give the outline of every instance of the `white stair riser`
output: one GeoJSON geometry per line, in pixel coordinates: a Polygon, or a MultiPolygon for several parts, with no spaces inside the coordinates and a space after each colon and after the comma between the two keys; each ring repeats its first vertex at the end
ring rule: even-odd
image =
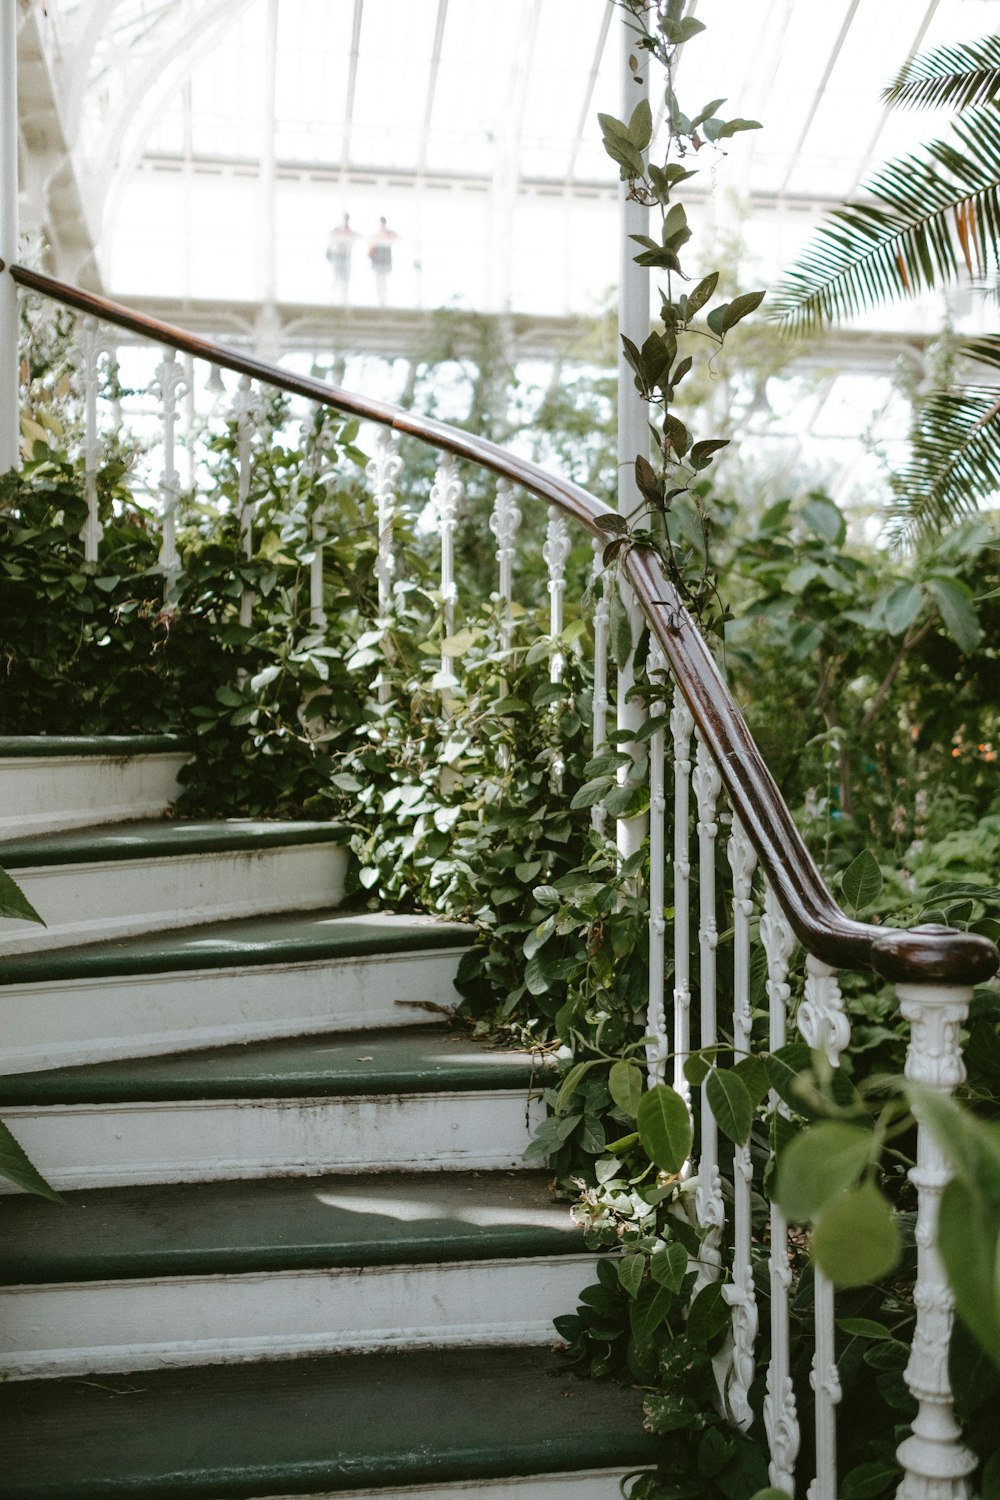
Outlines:
{"type": "Polygon", "coordinates": [[[160,816],[179,794],[178,772],[190,757],[186,751],[117,757],[87,756],[0,757],[0,837],[18,837],[33,833],[160,816]]]}
{"type": "Polygon", "coordinates": [[[580,1288],[594,1278],[592,1255],[385,1267],[17,1287],[0,1291],[0,1325],[4,1330],[0,1376],[23,1378],[70,1375],[388,1348],[548,1343],[555,1337],[551,1319],[573,1306],[580,1288]]]}
{"type": "MultiPolygon", "coordinates": [[[[239,1100],[7,1108],[2,1117],[33,1162],[57,1189],[67,1189],[338,1172],[514,1169],[523,1166],[523,1152],[544,1113],[543,1103],[520,1094],[486,1091],[321,1099],[239,1100]]],[[[0,1192],[15,1189],[0,1179],[0,1192]]]]}
{"type": "MultiPolygon", "coordinates": [[[[315,1493],[310,1500],[620,1500],[620,1482],[625,1475],[619,1470],[606,1470],[492,1479],[428,1485],[315,1493]]],[[[267,1496],[265,1500],[302,1500],[302,1496],[267,1496]]]]}
{"type": "Polygon", "coordinates": [[[280,848],[235,851],[29,868],[12,872],[27,897],[48,925],[45,929],[28,922],[5,921],[0,939],[0,953],[26,952],[262,913],[337,904],[342,897],[348,852],[332,844],[303,844],[280,848]]]}
{"type": "Polygon", "coordinates": [[[453,981],[463,948],[384,954],[316,962],[0,986],[0,1073],[27,1071],[124,1058],[164,1054],[210,1046],[341,1030],[403,1026],[433,1018],[414,1001],[449,1007],[459,1002],[453,981]]]}

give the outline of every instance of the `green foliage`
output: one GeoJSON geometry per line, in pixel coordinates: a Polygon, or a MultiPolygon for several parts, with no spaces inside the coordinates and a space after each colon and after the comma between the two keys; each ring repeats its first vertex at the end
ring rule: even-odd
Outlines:
{"type": "MultiPolygon", "coordinates": [[[[771,309],[792,329],[801,332],[956,280],[964,274],[981,283],[1000,271],[1000,116],[995,107],[1000,87],[1000,38],[991,35],[978,42],[942,48],[910,60],[882,96],[890,105],[951,106],[966,113],[953,124],[951,137],[931,141],[919,153],[890,162],[864,184],[866,199],[834,210],[776,292],[771,309]]],[[[1000,470],[1000,419],[991,387],[968,385],[932,393],[917,404],[909,463],[893,480],[898,537],[910,539],[976,509],[995,488],[1000,470]]],[[[996,366],[997,339],[966,340],[962,350],[969,359],[996,366]]]]}

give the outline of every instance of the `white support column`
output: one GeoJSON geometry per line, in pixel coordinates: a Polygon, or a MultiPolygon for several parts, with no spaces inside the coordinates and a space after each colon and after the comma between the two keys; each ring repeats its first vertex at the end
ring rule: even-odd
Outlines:
{"type": "MultiPolygon", "coordinates": [[[[666,839],[665,733],[662,727],[651,736],[649,746],[650,780],[650,860],[648,941],[649,963],[649,983],[646,1031],[651,1040],[645,1045],[649,1088],[664,1083],[667,1057],[669,1052],[665,1006],[665,956],[666,906],[665,885],[666,839]]],[[[664,681],[667,663],[658,646],[650,651],[650,673],[657,682],[664,681]]],[[[652,715],[657,719],[665,713],[665,703],[658,702],[652,705],[652,715]]]]}
{"type": "MultiPolygon", "coordinates": [[[[952,1174],[944,1152],[923,1124],[919,1124],[916,1166],[908,1174],[918,1193],[917,1239],[917,1278],[914,1296],[917,1320],[905,1381],[919,1404],[910,1435],[900,1446],[896,1455],[905,1472],[896,1494],[897,1500],[967,1500],[972,1493],[968,1478],[976,1466],[976,1457],[964,1446],[954,1412],[948,1365],[949,1346],[954,1317],[954,1302],[936,1244],[941,1197],[952,1174]]],[[[949,1095],[965,1078],[960,1036],[972,996],[971,987],[897,984],[901,1012],[912,1028],[905,1072],[910,1081],[949,1095]]]]}
{"type": "MultiPolygon", "coordinates": [[[[641,346],[649,332],[649,271],[635,264],[636,247],[629,235],[648,233],[648,209],[628,198],[627,183],[619,184],[619,330],[641,346]]],[[[642,500],[634,479],[634,462],[637,454],[649,455],[648,409],[634,385],[632,372],[619,348],[618,365],[618,508],[624,515],[633,512],[642,500]]],[[[628,59],[634,50],[634,34],[619,11],[620,61],[620,115],[627,121],[639,100],[649,94],[648,62],[643,61],[643,84],[635,84],[628,59]]],[[[641,706],[627,697],[634,680],[631,667],[618,673],[617,694],[617,728],[637,732],[646,718],[641,706]]],[[[646,830],[643,818],[618,821],[618,845],[623,861],[640,848],[646,830]]],[[[633,645],[637,642],[642,620],[633,600],[626,599],[633,621],[633,645]]],[[[627,741],[622,748],[632,749],[627,741]]]]}
{"type": "Polygon", "coordinates": [[[690,1012],[691,996],[690,973],[690,817],[691,739],[694,728],[694,719],[679,689],[675,686],[670,719],[674,775],[673,941],[674,971],[673,1007],[674,1013],[674,1066],[673,1087],[691,1108],[691,1091],[684,1070],[684,1064],[690,1052],[690,1012]]]}
{"type": "Polygon", "coordinates": [[[0,255],[4,268],[0,275],[0,418],[0,474],[18,466],[20,454],[19,423],[19,356],[17,290],[8,268],[18,257],[18,135],[17,112],[16,22],[17,0],[0,0],[0,255]]]}
{"type": "MultiPolygon", "coordinates": [[[[715,860],[718,831],[717,806],[722,784],[719,771],[701,735],[696,731],[696,755],[692,783],[697,805],[699,908],[699,1046],[703,1049],[714,1049],[718,1042],[717,997],[716,993],[717,961],[716,877],[715,860]]],[[[699,1223],[704,1229],[695,1292],[719,1278],[722,1266],[722,1241],[725,1217],[719,1161],[719,1133],[708,1095],[708,1077],[701,1088],[700,1143],[697,1171],[696,1210],[699,1223]]]]}
{"type": "Polygon", "coordinates": [[[99,380],[98,360],[101,350],[101,335],[96,319],[87,316],[81,320],[76,343],[76,356],[79,364],[84,396],[84,437],[83,450],[85,470],[85,494],[87,505],[87,518],[80,535],[84,545],[84,558],[86,562],[96,562],[103,530],[100,520],[97,484],[99,461],[99,437],[97,427],[97,404],[99,380]]]}

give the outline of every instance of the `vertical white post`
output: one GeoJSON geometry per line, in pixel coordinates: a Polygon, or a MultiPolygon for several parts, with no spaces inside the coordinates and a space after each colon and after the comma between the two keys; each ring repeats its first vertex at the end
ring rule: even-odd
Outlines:
{"type": "Polygon", "coordinates": [[[161,524],[161,545],[158,564],[168,578],[179,570],[180,562],[176,547],[176,531],[175,512],[180,489],[180,477],[175,465],[175,436],[178,417],[178,400],[185,388],[184,372],[173,349],[164,349],[161,361],[157,368],[151,391],[161,403],[163,462],[158,484],[161,524]]]}
{"type": "MultiPolygon", "coordinates": [[[[790,1367],[789,1297],[792,1277],[789,1262],[788,1220],[775,1202],[770,1206],[770,1225],[771,1357],[767,1372],[763,1415],[770,1451],[769,1480],[772,1487],[794,1493],[794,1470],[800,1444],[800,1433],[790,1367]]],[[[767,887],[759,934],[767,957],[768,980],[769,1046],[772,1053],[784,1046],[787,1038],[788,968],[795,937],[770,886],[767,887]]],[[[787,1108],[772,1089],[768,1107],[787,1114],[787,1108]]]]}
{"type": "Polygon", "coordinates": [[[80,535],[84,545],[84,561],[96,562],[103,529],[99,516],[97,485],[99,450],[97,423],[98,363],[101,344],[97,320],[87,316],[81,321],[76,342],[81,371],[84,396],[84,477],[87,518],[80,535]]]}
{"type": "MultiPolygon", "coordinates": [[[[951,1174],[944,1152],[923,1124],[919,1124],[916,1166],[908,1173],[919,1194],[916,1236],[918,1250],[917,1279],[914,1295],[917,1320],[905,1381],[919,1404],[912,1430],[896,1452],[905,1475],[896,1493],[898,1500],[966,1500],[972,1492],[967,1478],[976,1467],[976,1458],[964,1447],[954,1413],[948,1365],[948,1354],[955,1306],[936,1244],[941,1198],[951,1174]]],[[[965,1078],[959,1031],[967,1017],[973,990],[964,986],[897,984],[901,1012],[912,1028],[905,1071],[909,1080],[949,1095],[965,1078]]]]}
{"type": "MultiPolygon", "coordinates": [[[[543,559],[547,566],[550,603],[550,624],[549,631],[553,642],[558,642],[562,634],[564,617],[565,570],[570,550],[570,539],[565,519],[557,506],[549,506],[546,540],[543,546],[543,559]]],[[[560,646],[556,646],[550,661],[550,677],[555,683],[561,679],[564,662],[560,646]]]]}
{"type": "MultiPolygon", "coordinates": [[[[833,1285],[817,1266],[814,1281],[815,1350],[810,1380],[815,1396],[816,1475],[807,1492],[807,1500],[838,1500],[837,1476],[836,1410],[842,1395],[839,1373],[835,1359],[835,1297],[833,1285]]],[[[804,998],[797,1015],[797,1026],[803,1038],[812,1049],[824,1051],[831,1067],[839,1067],[840,1059],[850,1040],[850,1026],[835,971],[810,954],[806,960],[806,976],[804,998]]]]}
{"type": "MultiPolygon", "coordinates": [[[[610,603],[607,588],[607,579],[601,577],[603,570],[602,556],[605,543],[596,537],[593,542],[594,556],[593,574],[595,589],[599,587],[601,591],[596,600],[594,611],[594,658],[592,750],[594,757],[605,747],[607,740],[607,724],[609,708],[608,685],[608,646],[610,603]]],[[[592,810],[592,825],[598,833],[605,833],[606,813],[603,803],[597,803],[592,810]]]]}
{"type": "MultiPolygon", "coordinates": [[[[375,452],[366,469],[376,504],[377,552],[374,569],[378,590],[378,627],[387,634],[393,601],[393,584],[396,566],[394,550],[394,525],[396,502],[396,483],[402,467],[402,460],[398,454],[395,434],[390,429],[380,428],[375,439],[375,452]]],[[[383,659],[373,686],[380,703],[388,702],[391,697],[391,684],[386,674],[388,659],[387,649],[383,646],[383,659]]]]}
{"type": "MultiPolygon", "coordinates": [[[[662,726],[652,734],[649,744],[650,788],[650,836],[649,915],[648,949],[649,953],[649,987],[646,1031],[652,1041],[646,1044],[646,1054],[649,1088],[664,1082],[668,1048],[664,999],[665,951],[665,879],[666,845],[665,734],[662,726]]],[[[649,669],[652,680],[662,681],[666,671],[666,662],[658,646],[650,651],[649,669]]],[[[665,713],[664,702],[652,704],[651,713],[655,718],[665,713]]]]}
{"type": "MultiPolygon", "coordinates": [[[[515,540],[522,518],[521,511],[516,502],[510,480],[498,479],[494,507],[488,523],[498,544],[496,554],[498,566],[498,593],[500,604],[500,647],[504,654],[510,651],[513,635],[512,603],[513,599],[513,567],[516,549],[515,540]]],[[[502,678],[506,692],[506,674],[502,678]]]]}
{"type": "MultiPolygon", "coordinates": [[[[692,782],[697,804],[697,829],[699,849],[699,942],[700,1048],[713,1049],[718,1042],[716,981],[716,952],[717,944],[715,851],[718,832],[717,803],[721,787],[721,775],[699,733],[692,782]]],[[[719,1165],[718,1128],[709,1100],[707,1078],[701,1088],[700,1143],[695,1204],[700,1225],[706,1230],[700,1250],[696,1292],[719,1277],[722,1261],[721,1248],[725,1214],[719,1165]]]]}
{"type": "MultiPolygon", "coordinates": [[[[732,1335],[731,1370],[726,1388],[728,1409],[733,1421],[745,1431],[754,1421],[749,1395],[755,1374],[755,1344],[759,1325],[752,1262],[752,1161],[749,1143],[734,1148],[734,1244],[732,1282],[724,1287],[724,1294],[731,1307],[732,1335]]],[[[733,1029],[734,1051],[738,1063],[752,1048],[752,1012],[750,994],[750,933],[752,880],[757,855],[737,816],[733,815],[727,854],[733,875],[733,962],[734,968],[733,1029]]]]}
{"type": "Polygon", "coordinates": [[[690,878],[691,872],[689,846],[690,835],[689,816],[691,764],[690,744],[694,726],[693,717],[679,690],[675,687],[670,722],[673,750],[674,784],[673,940],[674,952],[674,1089],[691,1105],[690,1087],[684,1072],[684,1064],[690,1051],[690,878]]]}
{"type": "MultiPolygon", "coordinates": [[[[628,197],[628,184],[619,184],[619,279],[618,318],[619,330],[641,346],[649,332],[649,270],[635,264],[636,245],[629,236],[648,233],[648,209],[628,197]]],[[[628,516],[642,501],[633,475],[636,454],[649,455],[648,408],[635,387],[632,372],[619,348],[618,361],[618,510],[628,516]]],[[[634,35],[623,13],[619,13],[619,55],[620,115],[627,121],[641,99],[649,96],[649,63],[643,60],[642,84],[635,83],[628,59],[634,50],[634,35]]],[[[645,718],[641,705],[627,697],[635,679],[630,666],[617,675],[617,728],[638,731],[645,718]]],[[[640,848],[645,832],[644,819],[618,820],[618,847],[623,861],[640,848]]],[[[637,643],[642,619],[633,599],[625,597],[633,623],[633,645],[637,643]]],[[[632,750],[638,760],[638,748],[627,742],[621,747],[632,750]]]]}
{"type": "MultiPolygon", "coordinates": [[[[442,605],[442,628],[445,641],[454,634],[457,586],[454,574],[454,534],[456,529],[458,507],[464,488],[457,474],[454,455],[441,454],[434,482],[431,489],[430,500],[438,514],[440,529],[440,594],[442,605]]],[[[443,647],[439,672],[433,680],[433,686],[446,693],[456,685],[452,654],[443,647]]]]}
{"type": "Polygon", "coordinates": [[[8,269],[18,254],[18,149],[16,35],[17,0],[0,0],[0,259],[4,267],[0,275],[0,428],[0,474],[18,466],[20,454],[19,425],[19,354],[17,288],[8,269]]]}
{"type": "MultiPolygon", "coordinates": [[[[261,409],[260,399],[252,389],[250,377],[243,374],[233,400],[231,420],[235,422],[237,443],[238,513],[244,556],[249,559],[253,556],[253,527],[255,507],[250,498],[252,475],[251,446],[255,423],[261,409]]],[[[244,589],[241,599],[240,624],[248,628],[252,622],[255,597],[252,590],[244,589]]]]}

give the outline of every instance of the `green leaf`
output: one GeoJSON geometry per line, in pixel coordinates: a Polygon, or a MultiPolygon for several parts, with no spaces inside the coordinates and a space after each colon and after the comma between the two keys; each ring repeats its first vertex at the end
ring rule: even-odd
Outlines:
{"type": "Polygon", "coordinates": [[[618,1276],[620,1283],[633,1299],[637,1296],[642,1284],[645,1266],[645,1256],[641,1254],[623,1255],[618,1263],[618,1276]]]}
{"type": "Polygon", "coordinates": [[[749,1095],[754,1109],[762,1102],[768,1092],[769,1082],[765,1065],[763,1059],[756,1055],[747,1055],[737,1064],[733,1071],[742,1081],[749,1095]]]}
{"type": "Polygon", "coordinates": [[[630,1307],[630,1324],[634,1337],[641,1342],[647,1340],[668,1315],[673,1302],[673,1294],[668,1288],[649,1282],[643,1287],[630,1307]]]}
{"type": "Polygon", "coordinates": [[[891,635],[902,635],[918,616],[922,607],[924,598],[923,590],[916,584],[902,583],[891,590],[884,600],[884,615],[886,627],[891,635]]]}
{"type": "Polygon", "coordinates": [[[684,1278],[688,1271],[689,1261],[688,1254],[684,1246],[675,1241],[653,1254],[650,1260],[650,1270],[653,1280],[659,1284],[668,1287],[675,1293],[680,1292],[684,1278]]]}
{"type": "Polygon", "coordinates": [[[703,1052],[699,1051],[690,1054],[684,1061],[683,1068],[685,1077],[692,1087],[699,1088],[710,1073],[712,1065],[710,1056],[703,1052]]]}
{"type": "Polygon", "coordinates": [[[637,1125],[641,1141],[650,1158],[658,1168],[672,1174],[678,1173],[690,1154],[692,1143],[691,1123],[684,1100],[669,1085],[659,1084],[642,1096],[637,1113],[637,1125]]]}
{"type": "Polygon", "coordinates": [[[739,295],[727,306],[723,332],[727,332],[740,321],[756,309],[763,300],[766,294],[765,289],[739,295]]]}
{"type": "Polygon", "coordinates": [[[5,1124],[0,1121],[0,1175],[23,1190],[61,1204],[63,1199],[40,1174],[5,1124]]]}
{"type": "Polygon", "coordinates": [[[723,1294],[723,1284],[717,1280],[703,1287],[691,1304],[687,1322],[687,1334],[695,1344],[706,1344],[727,1327],[730,1321],[730,1311],[723,1294]]]}
{"type": "Polygon", "coordinates": [[[610,597],[609,634],[612,657],[617,667],[622,670],[627,666],[633,650],[633,642],[632,625],[628,610],[621,597],[619,590],[615,588],[610,597]]]}
{"type": "Polygon", "coordinates": [[[649,144],[652,136],[653,126],[651,107],[648,99],[643,96],[637,104],[630,118],[628,126],[628,137],[635,148],[641,152],[645,151],[649,144]]]}
{"type": "Polygon", "coordinates": [[[626,1059],[620,1059],[612,1065],[609,1075],[609,1089],[613,1102],[630,1118],[636,1117],[641,1099],[643,1084],[643,1076],[640,1068],[626,1059]]]}
{"type": "Polygon", "coordinates": [[[831,1197],[855,1185],[870,1161],[873,1142],[871,1132],[840,1122],[821,1122],[803,1131],[793,1139],[780,1155],[777,1166],[775,1198],[791,1220],[801,1221],[813,1219],[831,1197]]]}
{"type": "Polygon", "coordinates": [[[925,585],[937,602],[941,617],[948,634],[965,655],[973,654],[983,639],[971,590],[964,582],[956,579],[937,576],[928,578],[925,585]]]}
{"type": "Polygon", "coordinates": [[[742,1079],[732,1070],[713,1068],[708,1076],[706,1084],[706,1098],[719,1127],[728,1138],[738,1145],[744,1145],[750,1134],[754,1109],[749,1093],[742,1079]]]}
{"type": "Polygon", "coordinates": [[[687,317],[691,318],[706,305],[714,293],[719,280],[719,272],[713,272],[701,279],[687,298],[687,317]]]}
{"type": "Polygon", "coordinates": [[[891,1271],[899,1259],[900,1245],[898,1225],[889,1202],[870,1180],[859,1187],[839,1195],[826,1204],[816,1223],[812,1239],[813,1254],[821,1269],[835,1284],[846,1287],[858,1286],[877,1281],[891,1271]]]}
{"type": "Polygon", "coordinates": [[[842,1318],[836,1320],[836,1326],[851,1336],[875,1340],[887,1340],[893,1337],[891,1331],[884,1325],[873,1320],[862,1318],[842,1318]]]}
{"type": "Polygon", "coordinates": [[[882,1496],[899,1484],[902,1472],[899,1466],[890,1460],[877,1460],[864,1463],[851,1470],[845,1475],[840,1488],[841,1500],[871,1500],[875,1497],[882,1496]]]}
{"type": "Polygon", "coordinates": [[[569,1101],[583,1079],[591,1069],[600,1063],[602,1059],[590,1059],[575,1064],[569,1069],[562,1082],[556,1099],[555,1110],[557,1114],[563,1114],[569,1101]]]}
{"type": "Polygon", "coordinates": [[[855,858],[843,873],[841,890],[846,900],[856,915],[870,906],[878,897],[882,888],[883,880],[880,867],[875,857],[869,850],[865,849],[855,858]]]}
{"type": "Polygon", "coordinates": [[[840,509],[833,501],[819,495],[812,495],[802,507],[800,514],[803,521],[814,534],[838,547],[842,546],[846,536],[846,522],[840,509]]]}
{"type": "Polygon", "coordinates": [[[44,926],[45,922],[28,900],[19,886],[4,870],[0,869],[0,917],[32,921],[44,926]]]}
{"type": "Polygon", "coordinates": [[[714,454],[729,444],[729,439],[710,439],[696,442],[692,447],[688,456],[688,462],[696,471],[700,471],[707,467],[714,454]]]}

